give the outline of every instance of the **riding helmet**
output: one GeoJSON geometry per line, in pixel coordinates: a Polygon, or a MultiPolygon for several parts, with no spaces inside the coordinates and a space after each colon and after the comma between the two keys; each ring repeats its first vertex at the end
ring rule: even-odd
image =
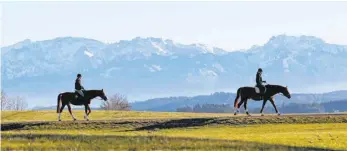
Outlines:
{"type": "Polygon", "coordinates": [[[263,72],[262,68],[260,68],[259,67],[258,72],[263,72]]]}
{"type": "Polygon", "coordinates": [[[81,74],[77,74],[77,77],[81,77],[82,75],[81,74]]]}

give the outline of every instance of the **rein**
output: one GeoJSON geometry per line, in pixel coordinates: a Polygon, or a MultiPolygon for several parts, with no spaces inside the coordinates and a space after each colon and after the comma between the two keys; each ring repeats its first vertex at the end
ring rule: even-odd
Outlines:
{"type": "Polygon", "coordinates": [[[284,96],[286,96],[281,93],[277,93],[280,95],[284,96]]]}
{"type": "Polygon", "coordinates": [[[102,98],[98,97],[94,99],[100,100],[104,100],[102,98]]]}
{"type": "Polygon", "coordinates": [[[96,97],[89,100],[91,100],[95,99],[100,100],[104,100],[99,96],[96,97]]]}

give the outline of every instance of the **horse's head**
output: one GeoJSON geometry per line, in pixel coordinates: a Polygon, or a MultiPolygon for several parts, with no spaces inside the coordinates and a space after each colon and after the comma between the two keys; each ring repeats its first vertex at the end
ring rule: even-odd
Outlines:
{"type": "Polygon", "coordinates": [[[100,97],[105,101],[109,100],[108,99],[105,94],[104,90],[103,89],[99,91],[101,92],[97,95],[100,97]]]}
{"type": "Polygon", "coordinates": [[[289,99],[291,98],[291,95],[287,87],[288,86],[284,87],[283,88],[281,92],[281,93],[289,99]]]}

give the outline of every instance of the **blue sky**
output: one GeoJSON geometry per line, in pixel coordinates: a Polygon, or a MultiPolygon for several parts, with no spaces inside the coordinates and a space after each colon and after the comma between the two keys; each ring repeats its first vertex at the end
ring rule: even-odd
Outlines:
{"type": "Polygon", "coordinates": [[[347,2],[8,2],[3,4],[1,16],[2,26],[2,45],[9,45],[25,39],[38,40],[44,40],[64,36],[71,36],[91,38],[105,42],[116,42],[120,40],[128,40],[138,36],[145,37],[159,37],[167,39],[171,39],[177,42],[185,44],[196,43],[202,43],[223,48],[227,50],[246,49],[254,45],[263,45],[271,36],[280,34],[297,35],[306,35],[317,36],[330,43],[342,44],[347,45],[347,2]]]}

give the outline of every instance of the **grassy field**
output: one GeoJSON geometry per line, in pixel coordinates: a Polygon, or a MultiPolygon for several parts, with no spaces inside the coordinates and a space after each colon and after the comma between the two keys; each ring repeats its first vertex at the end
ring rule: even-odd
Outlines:
{"type": "MultiPolygon", "coordinates": [[[[231,114],[223,114],[201,113],[189,113],[167,112],[139,112],[133,111],[129,112],[113,111],[92,111],[89,117],[90,119],[101,120],[114,120],[123,119],[121,120],[128,119],[157,119],[190,118],[214,117],[222,117],[231,116],[231,114]]],[[[2,112],[2,122],[14,122],[35,121],[57,121],[57,112],[50,110],[46,111],[10,111],[2,112]]],[[[63,121],[71,121],[72,119],[70,115],[66,109],[62,114],[61,117],[63,121]]],[[[78,110],[73,112],[74,116],[79,120],[83,120],[84,111],[78,110]]]]}
{"type": "Polygon", "coordinates": [[[271,115],[262,117],[254,116],[250,117],[244,116],[233,116],[229,114],[170,113],[142,112],[134,112],[98,111],[92,112],[91,117],[92,121],[83,121],[83,115],[82,111],[75,111],[75,116],[81,120],[73,122],[67,113],[64,114],[62,122],[57,122],[56,112],[52,111],[30,111],[26,112],[2,112],[2,150],[275,150],[347,150],[347,114],[337,115],[306,115],[299,116],[295,115],[277,116],[271,115]]]}

